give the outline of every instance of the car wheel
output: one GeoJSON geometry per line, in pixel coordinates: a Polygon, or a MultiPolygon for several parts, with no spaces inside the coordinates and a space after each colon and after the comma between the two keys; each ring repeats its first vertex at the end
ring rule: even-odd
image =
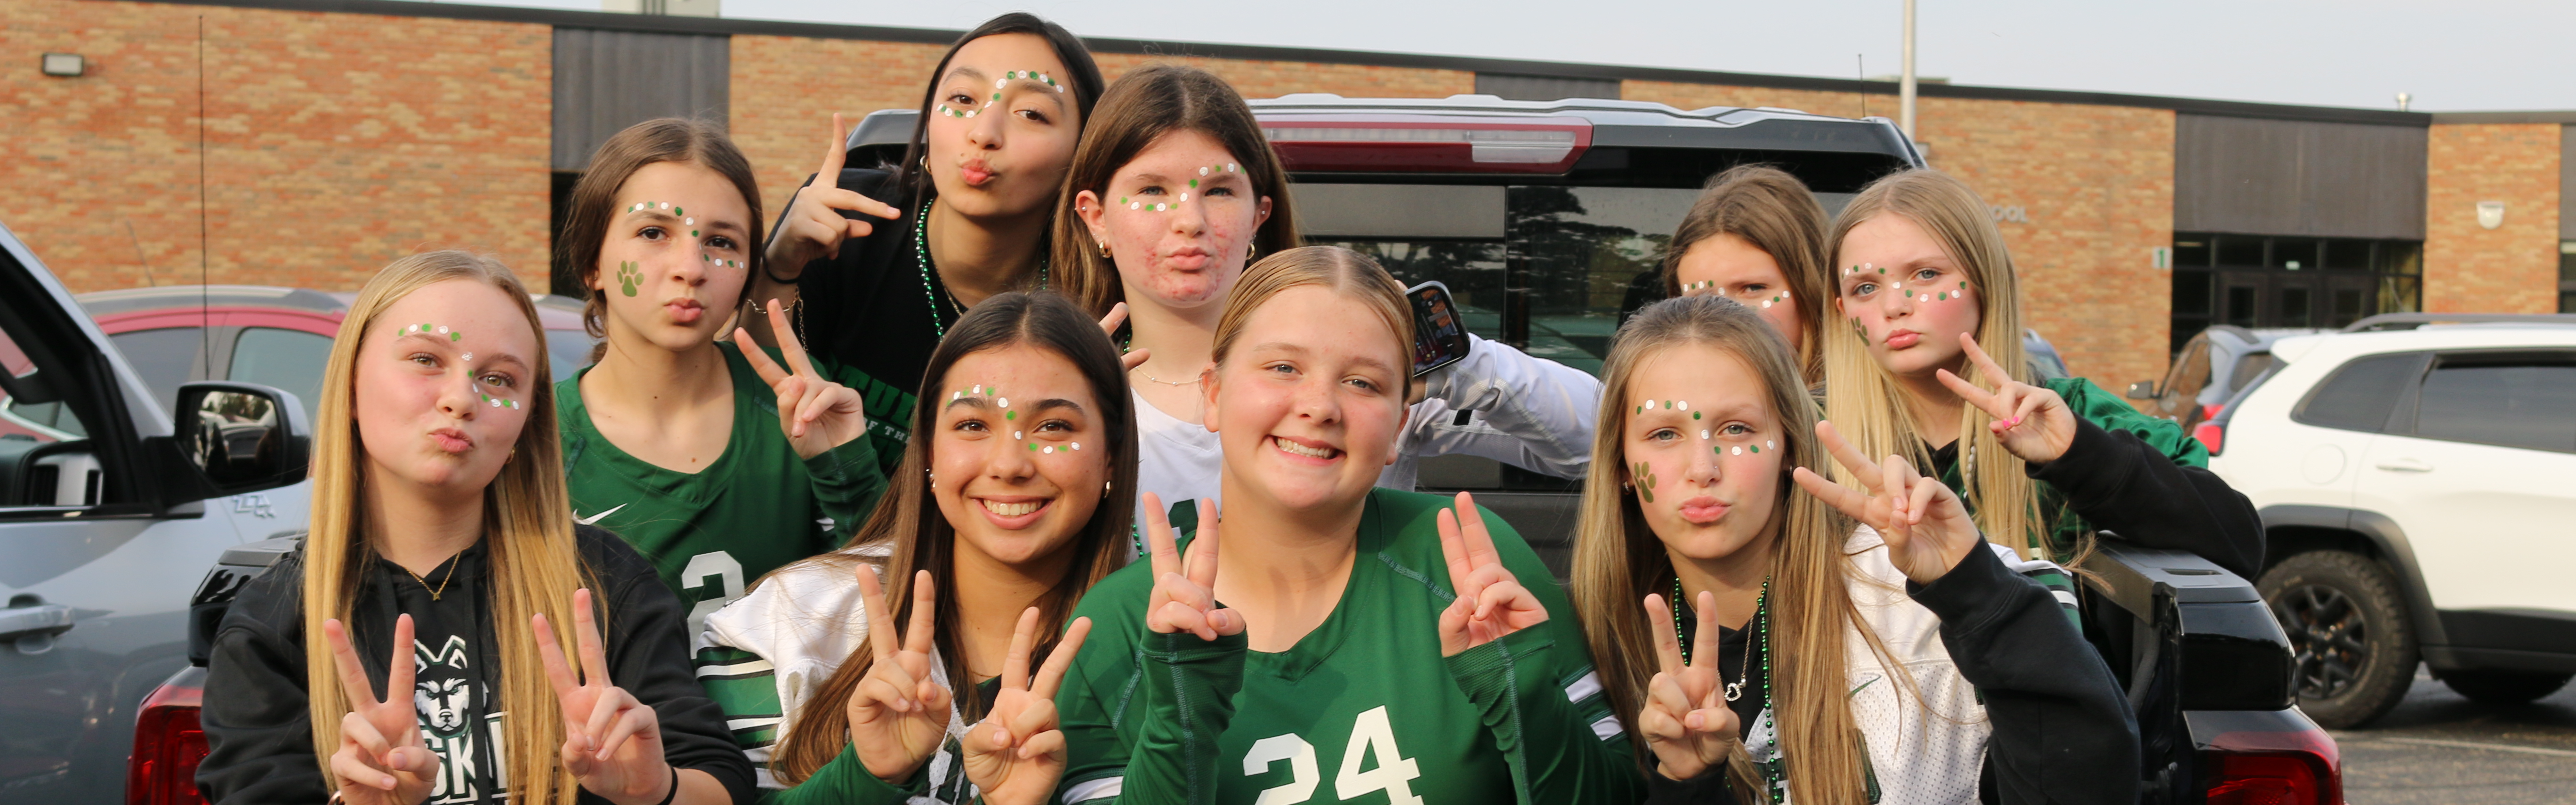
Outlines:
{"type": "Polygon", "coordinates": [[[2574,675],[2567,673],[2520,672],[2495,670],[2458,670],[2436,673],[2437,677],[2456,692],[2476,702],[2492,705],[2515,705],[2527,703],[2551,695],[2565,686],[2574,675]]]}
{"type": "Polygon", "coordinates": [[[2289,638],[2295,653],[2295,684],[2301,708],[2315,722],[2329,728],[2350,728],[2382,716],[2401,700],[2411,684],[2419,653],[2396,581],[2383,566],[2367,557],[2340,551],[2314,551],[2288,557],[2263,574],[2257,587],[2289,638]]]}

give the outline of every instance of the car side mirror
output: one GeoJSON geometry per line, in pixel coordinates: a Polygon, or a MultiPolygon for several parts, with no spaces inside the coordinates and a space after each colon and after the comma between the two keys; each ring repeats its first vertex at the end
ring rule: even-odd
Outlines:
{"type": "Polygon", "coordinates": [[[307,477],[311,424],[305,421],[300,400],[291,393],[266,385],[223,381],[185,383],[178,391],[173,432],[180,450],[199,470],[220,495],[238,494],[292,485],[307,477]]]}
{"type": "Polygon", "coordinates": [[[2159,391],[2155,380],[2133,382],[2127,389],[2125,395],[2128,399],[2139,400],[2156,400],[2162,396],[2159,391]]]}

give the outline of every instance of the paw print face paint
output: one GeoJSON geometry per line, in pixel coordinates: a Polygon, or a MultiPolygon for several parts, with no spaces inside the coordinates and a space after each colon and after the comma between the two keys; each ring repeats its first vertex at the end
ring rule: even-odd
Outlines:
{"type": "Polygon", "coordinates": [[[1651,465],[1645,462],[1638,462],[1634,468],[1634,484],[1645,503],[1652,503],[1656,500],[1654,490],[1659,484],[1659,480],[1653,471],[1651,465]]]}
{"type": "Polygon", "coordinates": [[[633,297],[637,295],[642,279],[640,264],[634,261],[620,261],[616,276],[617,281],[624,296],[633,297]]]}

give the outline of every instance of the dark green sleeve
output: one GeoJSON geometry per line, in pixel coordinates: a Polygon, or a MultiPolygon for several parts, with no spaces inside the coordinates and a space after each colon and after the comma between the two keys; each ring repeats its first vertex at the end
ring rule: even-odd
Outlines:
{"type": "Polygon", "coordinates": [[[1138,632],[1128,641],[1103,641],[1097,631],[1082,652],[1093,663],[1076,662],[1085,678],[1067,685],[1059,695],[1060,724],[1069,748],[1068,766],[1057,793],[1063,805],[1155,803],[1214,804],[1218,788],[1217,743],[1233,717],[1233,699],[1242,687],[1247,641],[1241,634],[1207,642],[1187,633],[1158,634],[1131,623],[1138,632]]]}
{"type": "Polygon", "coordinates": [[[814,805],[855,803],[859,805],[899,805],[928,790],[927,775],[917,769],[911,779],[900,787],[883,781],[870,772],[856,756],[853,747],[846,745],[841,753],[795,787],[783,790],[763,789],[756,801],[762,805],[814,805]]]}
{"type": "Polygon", "coordinates": [[[1645,786],[1623,731],[1611,713],[1568,600],[1533,551],[1501,519],[1488,511],[1483,516],[1507,565],[1549,612],[1549,621],[1443,660],[1455,682],[1482,714],[1482,722],[1507,760],[1519,803],[1617,803],[1638,801],[1645,786]]]}
{"type": "Polygon", "coordinates": [[[2065,378],[2046,381],[2046,385],[2065,399],[2075,415],[2106,430],[2126,432],[2138,438],[2146,447],[2164,456],[2175,465],[2206,468],[2209,456],[2204,445],[2171,420],[2150,416],[2138,411],[2124,400],[2083,378],[2065,378]]]}
{"type": "Polygon", "coordinates": [[[864,435],[804,460],[819,514],[833,522],[825,543],[813,547],[812,553],[818,554],[835,550],[847,543],[887,489],[888,483],[871,439],[864,435]]]}

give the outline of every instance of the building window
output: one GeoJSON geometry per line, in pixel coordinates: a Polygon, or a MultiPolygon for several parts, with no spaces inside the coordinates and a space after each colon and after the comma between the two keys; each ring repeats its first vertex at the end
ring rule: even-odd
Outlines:
{"type": "Polygon", "coordinates": [[[2558,311],[2562,313],[2576,313],[2576,241],[2562,241],[2558,277],[2558,311]]]}
{"type": "MultiPolygon", "coordinates": [[[[2192,233],[2176,233],[2173,251],[2171,342],[2175,350],[2206,327],[2221,324],[2250,328],[2336,329],[2377,313],[2416,311],[2420,308],[2422,243],[2414,241],[2192,233]]],[[[2562,287],[2576,291],[2563,280],[2575,278],[2576,254],[2562,254],[2562,287]]],[[[2562,291],[2562,307],[2576,297],[2562,291]]]]}

